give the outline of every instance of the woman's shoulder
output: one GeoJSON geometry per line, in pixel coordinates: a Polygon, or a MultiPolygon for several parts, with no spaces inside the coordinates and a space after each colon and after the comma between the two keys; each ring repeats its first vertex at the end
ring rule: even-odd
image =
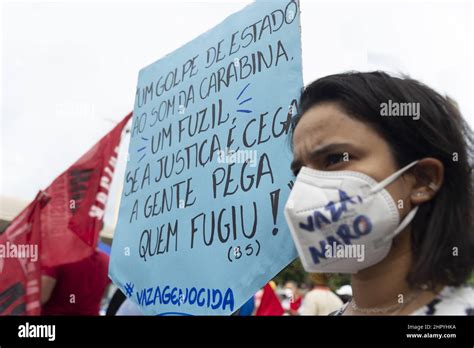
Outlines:
{"type": "Polygon", "coordinates": [[[474,287],[468,285],[458,286],[460,287],[447,286],[429,303],[416,311],[411,314],[413,315],[474,315],[474,287]]]}

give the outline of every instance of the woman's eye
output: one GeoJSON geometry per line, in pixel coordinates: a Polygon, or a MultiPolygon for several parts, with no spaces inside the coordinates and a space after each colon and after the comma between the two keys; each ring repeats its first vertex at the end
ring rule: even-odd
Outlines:
{"type": "Polygon", "coordinates": [[[350,160],[350,157],[348,153],[346,152],[338,154],[332,154],[327,156],[325,160],[325,166],[327,167],[337,164],[341,162],[346,162],[350,160]]]}

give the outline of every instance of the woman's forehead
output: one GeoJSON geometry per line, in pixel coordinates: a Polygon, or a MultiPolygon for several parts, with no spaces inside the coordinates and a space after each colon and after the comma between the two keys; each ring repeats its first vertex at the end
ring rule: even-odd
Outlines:
{"type": "Polygon", "coordinates": [[[347,127],[349,123],[355,122],[335,103],[322,103],[324,104],[319,104],[312,107],[303,114],[296,127],[294,136],[297,137],[306,135],[310,132],[311,134],[320,133],[322,134],[335,131],[341,127],[347,127]]]}
{"type": "Polygon", "coordinates": [[[293,142],[295,148],[302,146],[320,146],[333,141],[356,137],[355,132],[360,132],[367,129],[363,123],[350,117],[335,104],[326,103],[314,106],[304,113],[296,127],[294,133],[293,142]]]}

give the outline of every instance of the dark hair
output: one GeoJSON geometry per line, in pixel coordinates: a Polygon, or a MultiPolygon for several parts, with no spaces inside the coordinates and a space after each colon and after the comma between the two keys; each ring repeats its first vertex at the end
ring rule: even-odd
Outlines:
{"type": "Polygon", "coordinates": [[[377,71],[368,73],[352,72],[328,76],[318,79],[304,89],[300,99],[298,113],[294,118],[292,130],[294,129],[305,112],[316,104],[327,102],[334,102],[352,117],[373,127],[388,143],[398,166],[402,167],[415,160],[430,157],[440,160],[444,166],[444,183],[433,199],[421,205],[412,223],[412,243],[413,265],[407,277],[410,286],[415,287],[426,285],[430,288],[440,285],[460,285],[466,281],[474,267],[474,214],[472,169],[473,155],[473,135],[472,131],[459,112],[454,101],[441,95],[418,81],[404,76],[400,78],[391,76],[383,72],[377,71]],[[404,117],[381,117],[381,104],[390,101],[400,103],[417,102],[420,106],[420,117],[417,121],[404,117]]]}

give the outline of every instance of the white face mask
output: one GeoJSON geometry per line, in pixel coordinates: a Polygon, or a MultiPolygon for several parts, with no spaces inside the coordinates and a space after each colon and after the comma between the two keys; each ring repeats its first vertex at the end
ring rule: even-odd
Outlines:
{"type": "Polygon", "coordinates": [[[285,217],[303,265],[306,271],[320,273],[354,273],[380,262],[388,253],[391,247],[392,239],[410,223],[418,210],[417,206],[413,208],[401,223],[397,206],[385,187],[390,184],[419,161],[414,161],[385,179],[379,183],[363,173],[352,171],[320,171],[302,167],[285,206],[285,217]]]}

